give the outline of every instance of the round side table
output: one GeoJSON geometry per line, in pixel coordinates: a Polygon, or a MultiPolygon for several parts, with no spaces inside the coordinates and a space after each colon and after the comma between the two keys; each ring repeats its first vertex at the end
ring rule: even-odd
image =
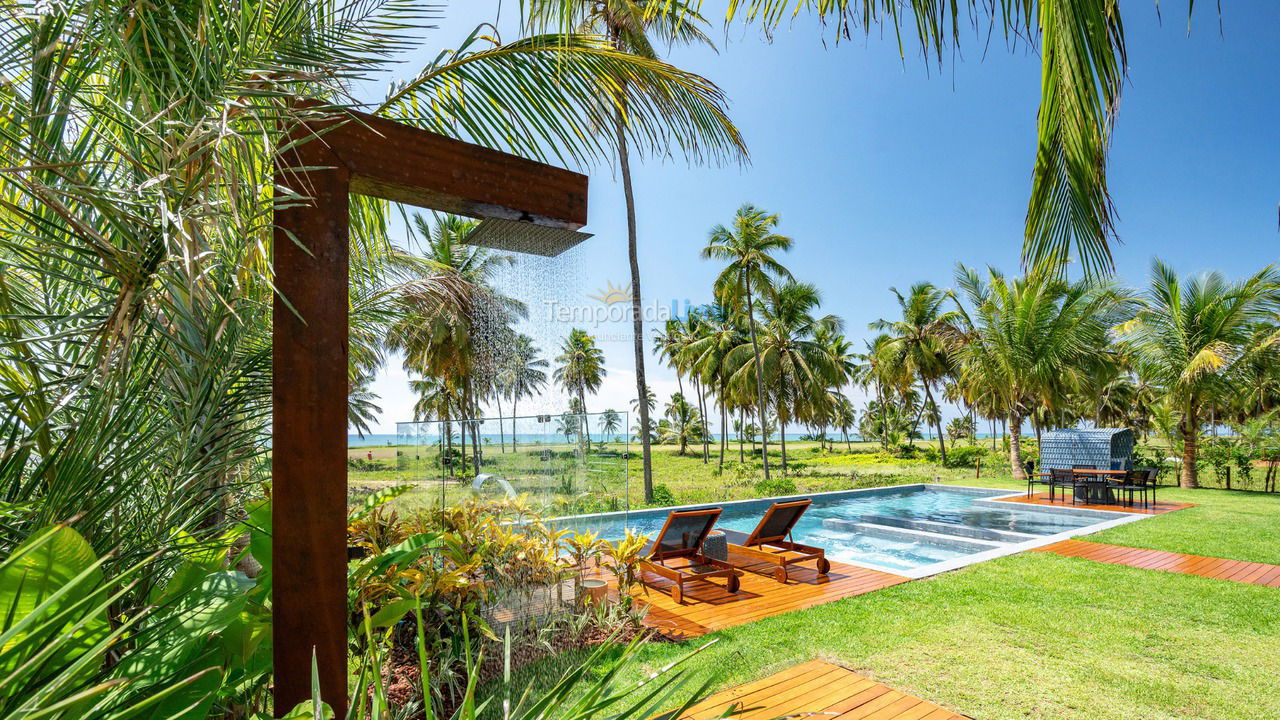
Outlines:
{"type": "Polygon", "coordinates": [[[702,548],[703,553],[706,557],[723,561],[727,561],[728,557],[727,539],[723,532],[719,530],[712,530],[707,535],[704,541],[702,548]]]}

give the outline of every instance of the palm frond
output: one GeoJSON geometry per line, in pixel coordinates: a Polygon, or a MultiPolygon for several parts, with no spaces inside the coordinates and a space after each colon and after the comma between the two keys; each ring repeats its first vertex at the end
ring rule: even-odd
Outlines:
{"type": "Polygon", "coordinates": [[[420,127],[536,159],[583,165],[616,155],[612,130],[616,110],[624,108],[627,143],[643,154],[661,157],[680,156],[694,163],[716,163],[746,160],[744,140],[727,116],[727,98],[711,81],[655,59],[636,56],[611,47],[603,37],[586,35],[542,35],[504,44],[477,29],[457,50],[442,53],[413,80],[394,86],[378,112],[420,127]]]}

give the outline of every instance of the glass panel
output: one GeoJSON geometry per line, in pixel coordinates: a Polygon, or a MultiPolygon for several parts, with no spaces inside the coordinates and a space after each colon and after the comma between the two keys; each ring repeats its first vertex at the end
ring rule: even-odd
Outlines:
{"type": "Polygon", "coordinates": [[[629,510],[629,421],[627,412],[609,412],[398,423],[397,468],[402,480],[421,485],[435,507],[452,505],[469,498],[523,497],[534,511],[546,517],[629,510]]]}

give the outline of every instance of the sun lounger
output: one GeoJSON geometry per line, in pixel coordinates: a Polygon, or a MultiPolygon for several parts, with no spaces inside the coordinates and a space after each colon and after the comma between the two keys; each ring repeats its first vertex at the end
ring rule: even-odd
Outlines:
{"type": "Polygon", "coordinates": [[[672,582],[671,596],[678,603],[683,602],[684,583],[695,580],[706,581],[718,578],[725,579],[728,591],[735,594],[739,588],[740,582],[734,567],[727,562],[704,555],[702,551],[703,542],[720,516],[721,508],[672,511],[668,516],[661,530],[646,548],[640,564],[640,580],[645,583],[645,573],[652,573],[672,582]]]}
{"type": "Polygon", "coordinates": [[[730,552],[775,565],[774,578],[782,584],[788,580],[788,566],[816,559],[817,572],[822,575],[829,573],[830,565],[822,548],[792,542],[792,530],[811,503],[810,499],[773,503],[750,534],[724,529],[730,552]]]}

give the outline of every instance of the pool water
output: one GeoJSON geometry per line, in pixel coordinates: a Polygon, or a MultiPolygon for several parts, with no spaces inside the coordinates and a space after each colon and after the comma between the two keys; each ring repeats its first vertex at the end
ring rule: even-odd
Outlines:
{"type": "MultiPolygon", "coordinates": [[[[1007,495],[1009,491],[916,485],[813,495],[813,503],[793,530],[794,541],[824,548],[832,560],[892,571],[908,571],[1009,545],[1092,525],[1108,519],[1106,514],[1088,514],[1060,510],[994,506],[989,497],[1007,495]]],[[[594,531],[605,539],[615,540],[623,536],[626,528],[653,538],[664,524],[669,508],[554,519],[555,525],[578,532],[594,531]]],[[[750,533],[771,503],[785,497],[724,504],[718,526],[750,533]]]]}

